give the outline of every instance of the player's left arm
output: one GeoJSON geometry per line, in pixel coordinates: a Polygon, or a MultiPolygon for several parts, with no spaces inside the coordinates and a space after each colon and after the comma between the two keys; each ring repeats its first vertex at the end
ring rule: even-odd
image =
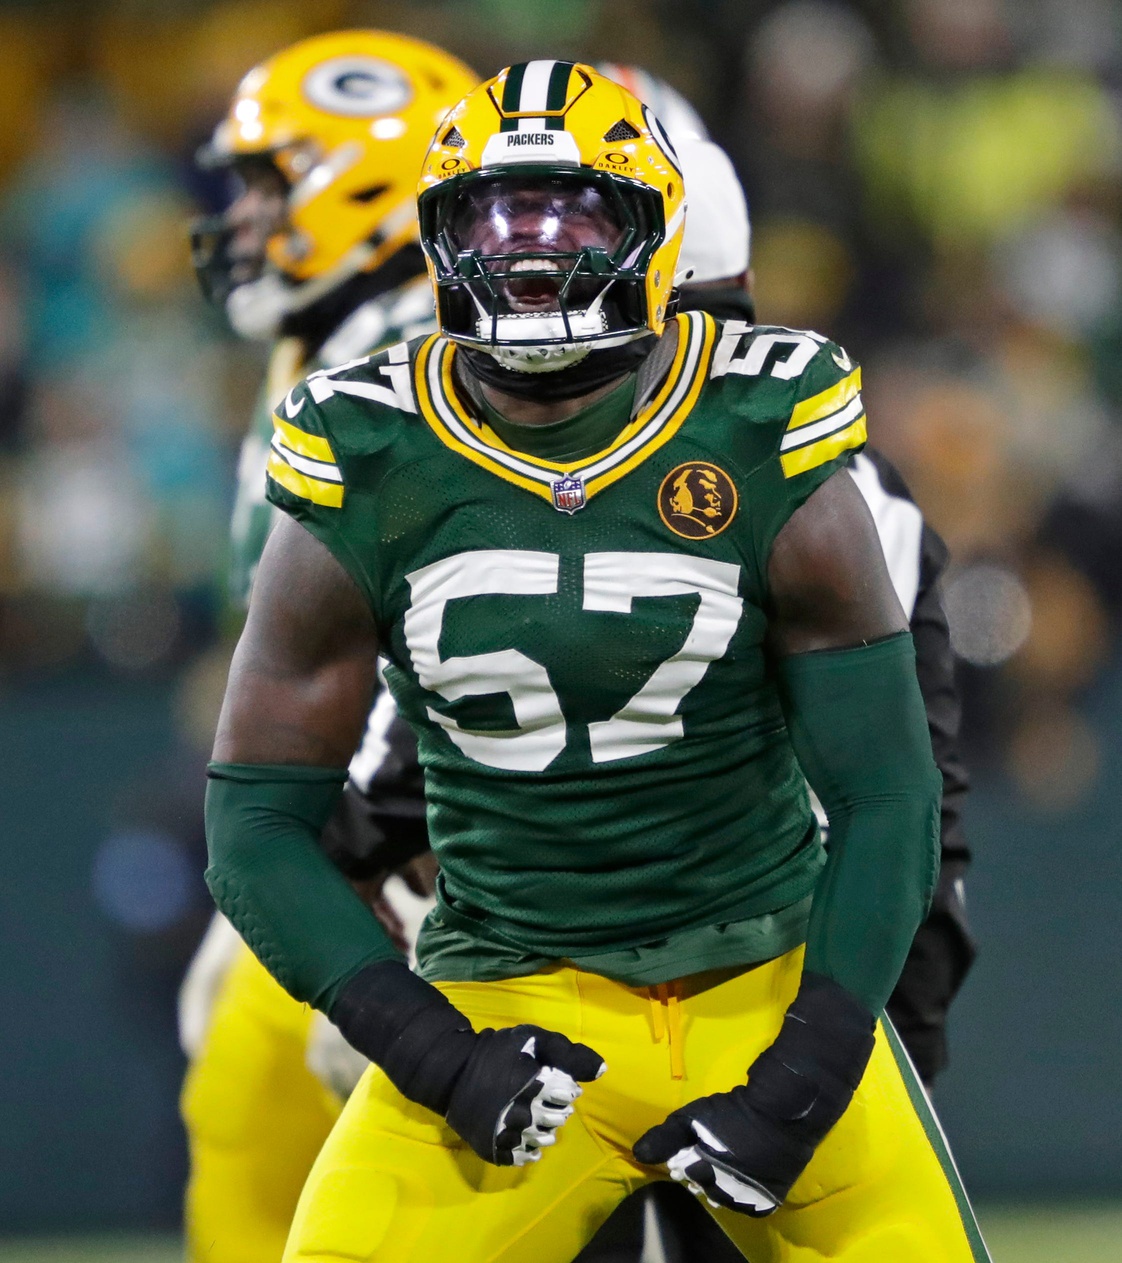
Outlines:
{"type": "Polygon", "coordinates": [[[873,1048],[875,1021],[895,983],[929,900],[937,864],[940,779],[935,767],[908,625],[890,580],[871,516],[852,479],[840,472],[830,477],[791,515],[776,537],[768,562],[770,638],[791,739],[808,780],[822,801],[831,825],[831,851],[813,898],[802,983],[775,1042],[749,1067],[746,1085],[693,1102],[644,1135],[634,1148],[640,1162],[669,1164],[670,1172],[714,1203],[758,1216],[776,1209],[853,1097],[873,1048]]]}

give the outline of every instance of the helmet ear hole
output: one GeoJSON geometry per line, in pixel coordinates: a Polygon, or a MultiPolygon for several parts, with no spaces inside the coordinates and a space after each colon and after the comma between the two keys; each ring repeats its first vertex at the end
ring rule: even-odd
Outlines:
{"type": "Polygon", "coordinates": [[[350,195],[350,200],[364,205],[372,202],[387,192],[391,186],[387,183],[381,183],[355,192],[350,195]]]}

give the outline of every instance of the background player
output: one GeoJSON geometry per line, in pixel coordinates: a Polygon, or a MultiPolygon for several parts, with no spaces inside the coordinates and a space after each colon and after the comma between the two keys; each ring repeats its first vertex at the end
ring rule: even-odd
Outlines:
{"type": "MultiPolygon", "coordinates": [[[[754,1062],[747,1087],[703,1096],[635,1142],[641,1163],[665,1161],[720,1205],[772,1210],[847,1103],[871,1049],[871,1017],[887,995],[913,933],[937,802],[925,720],[901,629],[904,625],[866,508],[849,480],[829,478],[864,437],[856,369],[823,339],[782,330],[734,330],[715,347],[708,317],[683,317],[654,345],[635,318],[660,333],[679,239],[681,176],[655,120],[583,67],[531,62],[464,102],[431,156],[429,249],[450,299],[444,322],[467,345],[457,379],[447,343],[424,342],[410,391],[410,350],[313,380],[285,400],[271,493],[334,550],[391,628],[395,686],[425,738],[433,823],[445,827],[440,913],[426,924],[425,967],[474,1015],[545,1012],[570,982],[502,983],[560,955],[635,984],[670,969],[773,960],[729,979],[663,986],[672,1082],[685,1083],[681,1016],[699,1053],[711,999],[743,1037],[755,984],[782,1006],[798,980],[775,946],[807,911],[801,900],[764,914],[755,878],[722,872],[721,823],[696,796],[686,820],[666,771],[734,749],[697,738],[725,697],[742,725],[747,705],[716,678],[757,661],[770,620],[792,734],[835,827],[831,854],[813,900],[808,970],[777,1049],[754,1062]],[[588,548],[614,520],[616,544],[667,538],[647,515],[681,538],[708,542],[732,524],[741,497],[731,476],[695,450],[703,433],[729,465],[758,473],[740,525],[715,552],[751,555],[771,594],[750,587],[751,629],[725,668],[728,635],[702,653],[669,711],[646,668],[628,673],[624,640],[622,709],[593,720],[606,703],[568,649],[583,620],[525,617],[516,635],[551,659],[570,707],[589,705],[588,728],[560,711],[547,674],[526,654],[439,647],[444,604],[453,596],[560,593],[557,586],[519,587],[534,538],[588,548]],[[716,520],[698,524],[657,490],[699,463],[720,488],[716,520]],[[597,794],[585,747],[594,765],[660,753],[641,792],[597,794]],[[450,715],[419,700],[479,693],[510,696],[516,727],[478,706],[450,715]],[[681,921],[691,879],[705,919],[753,903],[764,920],[681,921]],[[630,168],[658,202],[609,174],[628,162],[604,144],[640,149],[654,169],[630,168]],[[520,175],[455,202],[480,162],[508,174],[506,154],[520,175]],[[608,902],[591,872],[599,856],[622,880],[648,883],[608,902]],[[519,540],[488,568],[488,550],[447,554],[453,534],[474,541],[519,540]],[[566,451],[577,430],[528,430],[577,411],[587,452],[566,451]],[[616,486],[614,518],[582,513],[591,497],[616,486]],[[394,407],[349,402],[386,377],[394,407]],[[560,793],[567,804],[563,835],[541,809],[560,793]],[[636,829],[671,794],[679,815],[636,829]],[[685,827],[693,843],[664,852],[670,832],[685,827]],[[559,758],[557,774],[521,782],[512,772],[542,772],[559,758]],[[701,867],[667,873],[698,846],[701,867]],[[667,458],[694,453],[652,485],[667,458]],[[667,899],[678,904],[669,921],[651,915],[667,899]],[[492,976],[482,991],[450,981],[492,976]],[[670,938],[627,945],[636,931],[670,938]]],[[[414,1101],[444,1115],[479,1155],[500,1163],[534,1158],[568,1116],[573,1079],[594,1075],[600,1059],[543,1028],[475,1035],[433,989],[385,956],[315,847],[317,825],[336,798],[337,758],[357,738],[354,696],[372,685],[370,613],[329,553],[288,525],[273,534],[230,686],[209,802],[212,889],[288,986],[326,1009],[414,1101]]],[[[583,1164],[605,1153],[571,1135],[554,1174],[491,1184],[424,1109],[413,1115],[381,1075],[367,1076],[316,1167],[294,1233],[303,1257],[424,1252],[450,1233],[492,1258],[528,1233],[554,1258],[601,1212],[609,1193],[583,1164]],[[565,1189],[547,1224],[539,1202],[565,1189]]],[[[850,1137],[836,1168],[820,1153],[811,1204],[798,1197],[765,1234],[726,1219],[728,1231],[761,1247],[806,1230],[833,1257],[900,1245],[918,1258],[984,1255],[929,1147],[892,1057],[881,1044],[860,1124],[885,1133],[850,1137]],[[910,1177],[906,1196],[877,1179],[877,1206],[822,1197],[843,1166],[849,1191],[890,1151],[910,1177]],[[878,1091],[899,1098],[884,1115],[878,1091]]],[[[705,772],[706,788],[756,844],[732,849],[751,868],[768,833],[806,820],[805,791],[792,762],[755,803],[732,803],[705,772]],[[802,801],[791,818],[774,800],[790,792],[802,801]]],[[[705,606],[697,546],[671,554],[596,552],[584,609],[636,610],[592,600],[602,557],[627,594],[656,561],[660,577],[686,567],[705,606]]],[[[584,1125],[642,1130],[637,1119],[596,1113],[591,1089],[584,1125]]],[[[589,985],[590,1010],[622,1002],[627,987],[589,985]]],[[[599,1034],[626,1060],[633,1041],[611,1020],[599,1034]]],[[[728,792],[734,798],[757,769],[739,762],[728,792]]],[[[783,845],[786,878],[808,857],[783,845]]],[[[623,1152],[607,1182],[633,1180],[623,1152]]],[[[780,1011],[754,1036],[767,1046],[780,1011]]]]}
{"type": "MultiPolygon", "coordinates": [[[[192,238],[196,267],[205,291],[243,336],[272,342],[268,371],[242,452],[232,530],[231,601],[244,612],[258,558],[272,524],[273,510],[263,497],[274,406],[305,372],[355,359],[380,346],[433,328],[432,298],[417,237],[414,182],[434,125],[476,79],[462,63],[422,41],[372,30],[311,37],[248,72],[200,160],[231,174],[237,194],[225,214],[197,224],[192,238]]],[[[198,953],[181,995],[181,1039],[191,1060],[181,1102],[192,1157],[186,1212],[189,1255],[213,1263],[272,1263],[280,1257],[299,1189],[339,1110],[339,1102],[308,1069],[309,1056],[329,1082],[338,1082],[340,1051],[308,1009],[295,1002],[270,978],[223,917],[217,917],[198,953]]],[[[400,777],[417,776],[409,733],[386,706],[376,710],[353,769],[355,782],[368,796],[349,800],[325,834],[324,846],[405,949],[409,935],[381,888],[394,851],[424,827],[421,791],[400,777]]],[[[425,889],[424,860],[408,876],[418,891],[425,889]]],[[[398,894],[398,909],[410,914],[410,901],[398,894]]]]}

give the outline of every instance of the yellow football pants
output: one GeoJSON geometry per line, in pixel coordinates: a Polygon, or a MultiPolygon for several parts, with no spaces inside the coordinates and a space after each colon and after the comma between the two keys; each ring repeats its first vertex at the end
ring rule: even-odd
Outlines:
{"type": "Polygon", "coordinates": [[[191,1063],[180,1102],[189,1142],[191,1169],[186,1198],[187,1257],[190,1263],[279,1263],[299,1194],[315,1158],[338,1115],[341,1106],[304,1065],[312,1010],[289,997],[243,944],[224,981],[200,1055],[191,1063]]]}
{"type": "MultiPolygon", "coordinates": [[[[701,975],[653,988],[633,989],[564,965],[501,983],[443,983],[439,988],[479,1027],[533,1023],[588,1044],[605,1057],[609,1071],[585,1087],[573,1116],[539,1162],[524,1168],[499,1168],[481,1161],[438,1116],[404,1099],[376,1067],[366,1073],[317,1159],[300,1200],[284,1256],[285,1263],[454,1260],[461,1263],[569,1263],[624,1195],[659,1176],[634,1162],[630,1147],[646,1129],[689,1100],[742,1083],[748,1065],[775,1037],[799,983],[801,950],[722,981],[701,975]]],[[[823,1143],[781,1209],[765,1220],[715,1211],[720,1226],[753,1263],[971,1263],[988,1257],[931,1110],[892,1032],[879,1027],[873,1057],[851,1106],[823,1143]]]]}

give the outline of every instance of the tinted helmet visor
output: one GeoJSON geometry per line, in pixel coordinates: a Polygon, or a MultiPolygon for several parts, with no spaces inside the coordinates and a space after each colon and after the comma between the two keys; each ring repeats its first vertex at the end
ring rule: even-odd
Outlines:
{"type": "Polygon", "coordinates": [[[645,266],[662,238],[662,209],[652,191],[637,182],[586,169],[544,169],[473,173],[424,193],[420,203],[422,238],[435,267],[442,326],[452,337],[481,346],[612,341],[646,328],[644,294],[645,266]]]}

